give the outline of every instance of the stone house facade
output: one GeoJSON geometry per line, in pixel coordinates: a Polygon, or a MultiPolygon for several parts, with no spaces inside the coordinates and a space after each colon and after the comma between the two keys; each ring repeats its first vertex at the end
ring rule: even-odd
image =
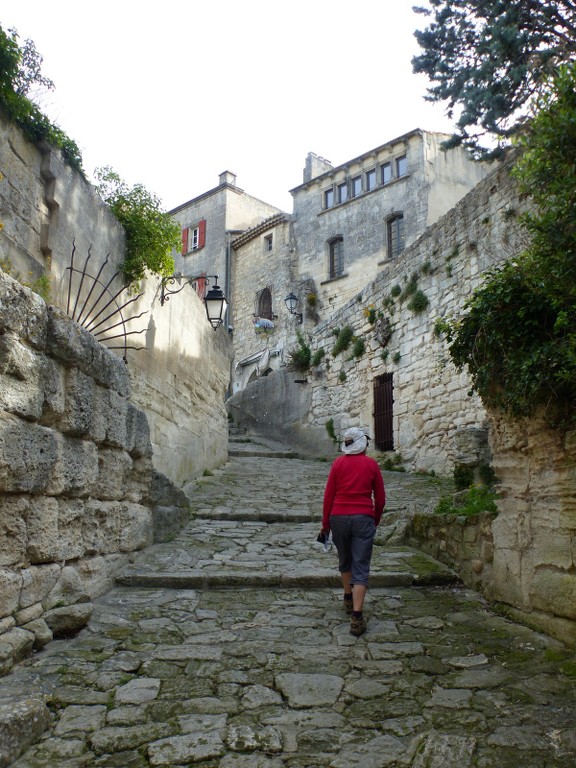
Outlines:
{"type": "MultiPolygon", "coordinates": [[[[204,275],[218,276],[218,283],[228,298],[229,304],[227,325],[231,325],[233,310],[230,302],[231,272],[231,239],[270,216],[279,213],[279,209],[245,193],[236,183],[236,175],[228,171],[220,173],[218,186],[200,195],[170,211],[171,216],[179,223],[182,233],[182,245],[180,253],[174,254],[175,273],[183,278],[204,275]]],[[[196,292],[202,298],[215,281],[211,279],[207,282],[201,279],[195,283],[196,292]]],[[[177,283],[182,284],[181,278],[177,283]]]]}
{"type": "Polygon", "coordinates": [[[440,144],[449,137],[443,134],[414,130],[337,167],[311,152],[307,157],[301,185],[291,190],[294,201],[293,213],[272,216],[232,239],[232,284],[235,363],[232,372],[232,393],[238,393],[249,382],[285,365],[296,342],[296,331],[311,332],[318,322],[327,321],[391,264],[402,261],[404,251],[487,174],[489,167],[472,161],[466,151],[459,149],[443,151],[440,144]],[[295,315],[288,314],[284,299],[292,293],[299,301],[295,315]]]}
{"type": "Polygon", "coordinates": [[[317,308],[324,317],[350,300],[381,270],[382,265],[396,258],[432,224],[450,209],[486,175],[488,167],[471,160],[467,152],[461,148],[444,152],[441,145],[448,135],[415,130],[365,153],[336,167],[317,157],[307,157],[303,184],[290,191],[294,199],[292,241],[297,251],[299,276],[314,281],[317,294],[317,308]]]}

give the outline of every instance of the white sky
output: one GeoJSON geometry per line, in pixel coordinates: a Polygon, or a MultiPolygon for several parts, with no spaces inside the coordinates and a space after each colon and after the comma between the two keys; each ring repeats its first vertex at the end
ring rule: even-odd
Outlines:
{"type": "Polygon", "coordinates": [[[420,51],[412,33],[426,21],[411,11],[416,0],[294,0],[282,4],[264,0],[169,0],[152,3],[145,0],[100,0],[89,4],[70,0],[2,0],[0,23],[5,30],[16,28],[22,42],[30,37],[44,60],[42,73],[56,84],[41,104],[43,110],[79,145],[89,179],[96,167],[109,165],[131,185],[141,182],[168,210],[218,185],[218,174],[227,169],[237,174],[237,185],[250,194],[288,211],[293,209],[288,190],[300,184],[306,156],[311,151],[338,165],[415,128],[452,131],[442,107],[424,101],[427,78],[412,74],[411,57],[420,51]]]}

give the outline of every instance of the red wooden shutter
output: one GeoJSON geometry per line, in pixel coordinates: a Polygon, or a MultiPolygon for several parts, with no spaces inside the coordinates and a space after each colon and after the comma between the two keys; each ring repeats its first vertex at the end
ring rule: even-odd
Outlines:
{"type": "Polygon", "coordinates": [[[198,233],[198,249],[203,248],[205,244],[206,232],[206,220],[200,220],[198,227],[199,232],[198,233]]]}
{"type": "MultiPolygon", "coordinates": [[[[196,291],[199,298],[204,299],[206,295],[207,291],[207,286],[208,280],[204,277],[200,277],[196,282],[196,291]]],[[[205,275],[204,271],[201,275],[205,275]]]]}
{"type": "Polygon", "coordinates": [[[188,228],[184,228],[182,231],[182,255],[185,255],[188,251],[188,228]]]}

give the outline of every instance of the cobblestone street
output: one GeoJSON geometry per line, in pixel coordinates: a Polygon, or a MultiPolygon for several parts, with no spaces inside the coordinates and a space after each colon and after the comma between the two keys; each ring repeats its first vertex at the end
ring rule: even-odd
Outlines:
{"type": "Polygon", "coordinates": [[[12,764],[13,768],[131,768],[191,766],[210,768],[572,768],[576,765],[576,660],[560,643],[513,622],[493,611],[481,596],[462,587],[448,569],[419,552],[400,545],[399,522],[411,511],[431,510],[442,488],[431,478],[384,471],[388,503],[374,553],[371,585],[366,602],[367,634],[351,637],[343,608],[334,551],[325,552],[315,540],[319,526],[323,488],[330,464],[293,458],[252,455],[247,445],[224,468],[186,487],[195,518],[174,540],[139,553],[118,579],[118,586],[97,601],[90,624],[74,639],[56,641],[0,681],[0,707],[23,697],[46,701],[52,720],[43,737],[12,764]]]}

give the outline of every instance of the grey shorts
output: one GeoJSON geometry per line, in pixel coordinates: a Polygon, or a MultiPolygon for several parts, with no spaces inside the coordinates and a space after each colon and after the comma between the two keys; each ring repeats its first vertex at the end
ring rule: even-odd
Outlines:
{"type": "Polygon", "coordinates": [[[338,568],[341,573],[351,572],[351,583],[367,586],[374,539],[376,530],[375,520],[372,516],[363,514],[353,514],[351,515],[330,515],[330,524],[333,542],[338,552],[339,560],[338,568]]]}

